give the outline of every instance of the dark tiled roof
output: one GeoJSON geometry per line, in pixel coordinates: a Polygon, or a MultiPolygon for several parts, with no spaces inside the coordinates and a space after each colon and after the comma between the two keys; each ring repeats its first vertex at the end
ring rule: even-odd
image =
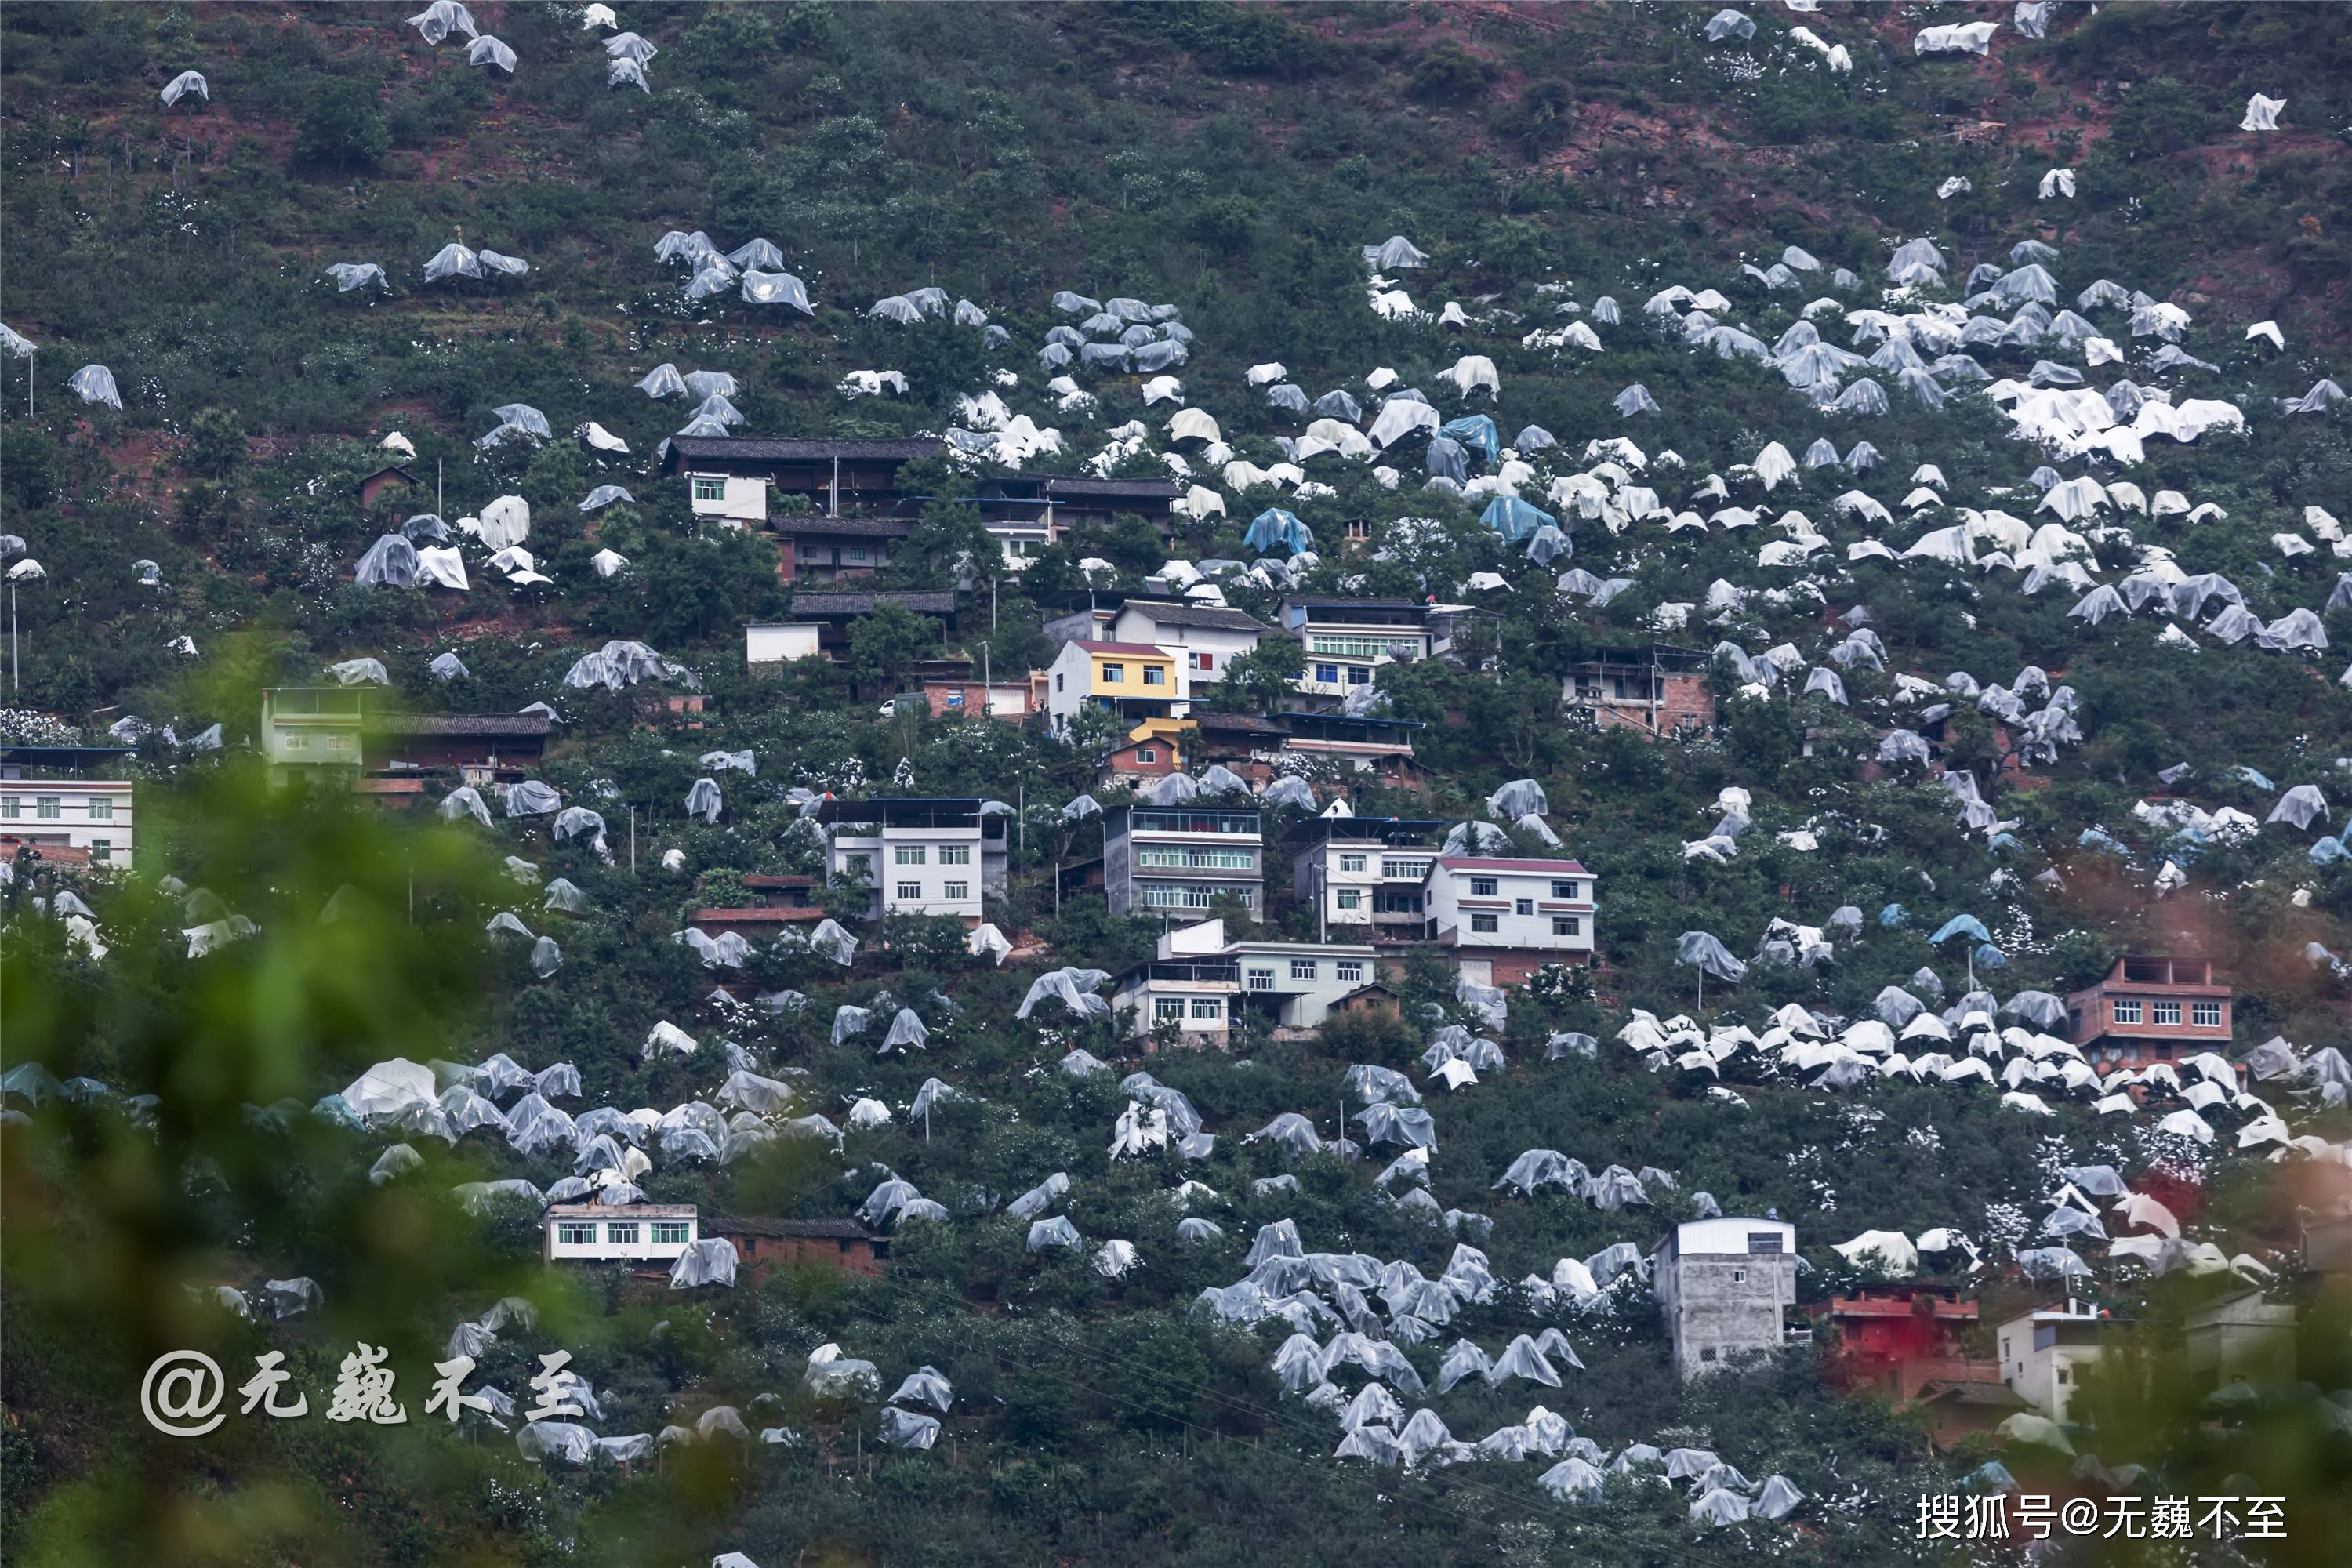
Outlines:
{"type": "Polygon", "coordinates": [[[792,603],[793,614],[796,618],[858,616],[871,613],[878,603],[887,600],[898,603],[919,614],[945,615],[953,613],[956,607],[953,591],[882,591],[859,593],[795,591],[792,603]]]}
{"type": "Polygon", "coordinates": [[[711,1216],[705,1219],[702,1227],[708,1234],[775,1237],[804,1237],[877,1240],[878,1235],[854,1219],[784,1219],[763,1216],[711,1216]]]}
{"type": "Polygon", "coordinates": [[[551,722],[546,714],[516,712],[483,714],[385,714],[378,721],[379,727],[387,733],[423,736],[543,737],[550,733],[551,722]]]}
{"type": "Polygon", "coordinates": [[[1146,616],[1157,624],[1224,630],[1266,632],[1269,628],[1244,612],[1224,607],[1161,601],[1130,601],[1123,607],[1146,616]]]}
{"type": "Polygon", "coordinates": [[[945,442],[927,437],[866,438],[820,438],[746,437],[672,437],[669,448],[671,462],[679,459],[757,462],[792,462],[827,460],[832,458],[903,460],[945,453],[945,442]]]}
{"type": "Polygon", "coordinates": [[[1097,496],[1110,498],[1172,499],[1181,493],[1181,487],[1173,479],[1112,479],[1080,477],[1049,477],[1045,481],[1048,493],[1057,498],[1097,496]]]}
{"type": "Polygon", "coordinates": [[[847,518],[808,515],[772,519],[769,526],[776,532],[798,536],[828,536],[896,539],[908,537],[912,527],[908,522],[876,518],[847,518]]]}
{"type": "Polygon", "coordinates": [[[1192,715],[1202,729],[1241,731],[1253,734],[1283,735],[1288,733],[1288,726],[1275,721],[1253,715],[1200,710],[1192,715]]]}

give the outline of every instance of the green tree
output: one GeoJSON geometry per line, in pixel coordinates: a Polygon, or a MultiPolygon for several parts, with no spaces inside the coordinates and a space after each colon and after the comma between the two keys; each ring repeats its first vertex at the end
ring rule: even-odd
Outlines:
{"type": "Polygon", "coordinates": [[[854,679],[863,685],[878,685],[894,692],[918,659],[933,653],[940,644],[940,625],[936,620],[919,615],[897,600],[878,600],[873,610],[852,624],[849,633],[849,668],[854,679]]]}
{"type": "Polygon", "coordinates": [[[372,85],[352,77],[329,77],[319,81],[311,89],[298,129],[295,145],[296,157],[303,163],[342,168],[372,166],[392,145],[392,133],[372,85]]]}
{"type": "Polygon", "coordinates": [[[1407,92],[1420,101],[1442,104],[1464,103],[1486,88],[1495,76],[1495,67],[1489,62],[1470,53],[1450,38],[1427,53],[1411,73],[1407,92]]]}
{"type": "Polygon", "coordinates": [[[1255,647],[1229,661],[1223,680],[1207,689],[1206,701],[1216,711],[1269,713],[1297,700],[1297,682],[1306,668],[1303,646],[1296,637],[1268,636],[1255,647]]]}
{"type": "Polygon", "coordinates": [[[226,479],[247,458],[246,434],[243,420],[236,410],[214,407],[199,410],[189,422],[188,454],[191,466],[210,478],[226,479]]]}

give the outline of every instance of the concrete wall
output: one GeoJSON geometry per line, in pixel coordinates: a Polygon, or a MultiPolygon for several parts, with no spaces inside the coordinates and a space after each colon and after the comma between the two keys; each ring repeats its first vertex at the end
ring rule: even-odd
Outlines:
{"type": "Polygon", "coordinates": [[[1738,1363],[1744,1358],[1776,1352],[1783,1346],[1782,1313],[1795,1302],[1795,1258],[1783,1254],[1659,1256],[1656,1287],[1677,1373],[1685,1380],[1738,1363]]]}

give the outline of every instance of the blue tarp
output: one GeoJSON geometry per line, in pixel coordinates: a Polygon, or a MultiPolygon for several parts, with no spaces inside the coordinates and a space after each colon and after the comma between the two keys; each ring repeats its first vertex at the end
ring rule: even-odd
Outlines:
{"type": "Polygon", "coordinates": [[[1270,507],[1254,519],[1244,537],[1246,546],[1263,552],[1280,552],[1288,556],[1310,550],[1314,547],[1311,533],[1306,525],[1289,510],[1270,507]]]}
{"type": "Polygon", "coordinates": [[[1482,452],[1489,465],[1499,459],[1501,443],[1498,430],[1491,417],[1482,414],[1464,416],[1448,422],[1442,426],[1442,433],[1482,452]]]}
{"type": "Polygon", "coordinates": [[[2276,786],[2271,779],[2250,766],[2240,764],[2229,770],[2231,774],[2265,792],[2274,791],[2276,786]]]}
{"type": "Polygon", "coordinates": [[[2008,962],[2004,953],[1988,942],[1978,945],[1974,952],[1973,960],[1974,966],[1980,969],[1995,969],[2005,967],[2008,962]]]}
{"type": "Polygon", "coordinates": [[[1968,935],[1980,943],[1989,943],[1990,940],[1990,932],[1978,918],[1969,914],[1960,914],[1953,917],[1937,929],[1930,939],[1932,944],[1939,944],[1954,935],[1968,935]]]}
{"type": "Polygon", "coordinates": [[[1906,925],[1909,918],[1907,910],[1900,903],[1890,903],[1883,908],[1879,917],[1879,922],[1883,928],[1896,929],[1906,925]]]}
{"type": "Polygon", "coordinates": [[[2079,847],[2121,856],[2128,853],[2125,846],[2098,827],[2091,827],[2084,830],[2078,837],[2077,844],[2079,847]]]}
{"type": "Polygon", "coordinates": [[[2308,857],[2313,863],[2324,864],[2346,858],[2347,854],[2345,845],[2338,839],[2330,837],[2318,840],[2309,848],[2308,857]]]}
{"type": "Polygon", "coordinates": [[[1515,497],[1498,496],[1486,508],[1481,518],[1483,523],[1499,531],[1507,542],[1517,542],[1528,538],[1542,526],[1558,526],[1556,518],[1526,501],[1515,497]]]}

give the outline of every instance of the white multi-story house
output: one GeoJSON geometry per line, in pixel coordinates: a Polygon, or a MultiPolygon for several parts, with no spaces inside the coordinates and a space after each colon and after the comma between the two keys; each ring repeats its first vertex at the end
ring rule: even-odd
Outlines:
{"type": "Polygon", "coordinates": [[[1424,939],[1450,950],[1457,970],[1484,984],[1508,984],[1524,979],[1546,964],[1590,958],[1593,950],[1596,905],[1595,879],[1577,861],[1442,856],[1432,864],[1425,887],[1424,939]]]}
{"type": "Polygon", "coordinates": [[[1222,1046],[1227,1041],[1238,1003],[1239,968],[1234,960],[1213,954],[1159,958],[1132,968],[1114,981],[1111,1003],[1115,1015],[1129,1015],[1130,1037],[1146,1039],[1160,1029],[1174,1029],[1186,1043],[1222,1046]]]}
{"type": "Polygon", "coordinates": [[[2070,1297],[2062,1307],[2034,1309],[1997,1325],[1994,1340],[2003,1379],[2010,1389],[2052,1420],[2065,1423],[2073,1397],[2080,1390],[2082,1371],[2098,1361],[2130,1325],[2070,1297]]]}
{"type": "Polygon", "coordinates": [[[1380,977],[1377,955],[1370,944],[1339,942],[1307,942],[1245,937],[1229,941],[1224,921],[1214,919],[1163,932],[1158,942],[1159,959],[1164,963],[1193,959],[1226,962],[1237,968],[1234,1006],[1269,1017],[1279,1027],[1290,1029],[1319,1028],[1336,1002],[1380,977]]]}
{"type": "Polygon", "coordinates": [[[1425,885],[1448,824],[1439,820],[1352,816],[1318,817],[1302,824],[1293,840],[1301,846],[1293,859],[1293,886],[1297,902],[1317,910],[1318,932],[1349,940],[1410,942],[1425,940],[1425,885]]]}
{"type": "Polygon", "coordinates": [[[1305,694],[1343,698],[1376,680],[1376,671],[1384,665],[1425,659],[1438,649],[1427,606],[1412,602],[1291,596],[1280,600],[1276,612],[1282,626],[1303,644],[1304,668],[1296,685],[1305,694]]]}
{"type": "Polygon", "coordinates": [[[91,866],[129,869],[132,858],[135,807],[133,784],[131,781],[51,775],[43,770],[12,765],[0,779],[0,845],[53,846],[83,851],[91,866]]]}
{"type": "Polygon", "coordinates": [[[1174,656],[1182,668],[1187,687],[1220,681],[1234,659],[1255,649],[1271,628],[1244,612],[1227,607],[1152,600],[1129,600],[1112,617],[1107,637],[1111,641],[1155,646],[1174,656]]]}
{"type": "Polygon", "coordinates": [[[616,1207],[592,1204],[555,1204],[544,1213],[545,1257],[549,1261],[617,1261],[672,1264],[698,1239],[696,1206],[640,1204],[616,1207]]]}
{"type": "Polygon", "coordinates": [[[904,914],[956,918],[976,925],[983,919],[982,897],[1003,891],[1006,873],[1005,816],[984,813],[981,798],[887,797],[861,802],[824,801],[817,817],[830,828],[828,871],[833,878],[862,874],[870,889],[868,918],[904,914]]]}

